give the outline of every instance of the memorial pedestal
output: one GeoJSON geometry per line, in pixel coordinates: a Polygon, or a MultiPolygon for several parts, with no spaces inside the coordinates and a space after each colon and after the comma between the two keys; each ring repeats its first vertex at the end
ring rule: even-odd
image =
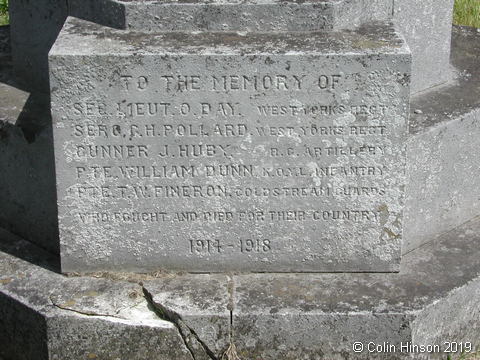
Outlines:
{"type": "MultiPolygon", "coordinates": [[[[449,355],[478,351],[480,303],[479,222],[477,217],[480,204],[476,175],[480,108],[478,55],[480,40],[476,31],[455,29],[453,62],[461,70],[457,84],[411,98],[410,125],[407,133],[409,55],[406,47],[390,26],[372,23],[346,30],[389,13],[393,2],[376,2],[371,12],[362,11],[364,0],[280,3],[274,6],[269,2],[172,4],[144,1],[103,0],[81,6],[73,0],[64,2],[49,14],[54,31],[67,12],[129,31],[114,30],[77,20],[69,20],[52,53],[52,92],[57,168],[54,176],[49,110],[42,98],[32,93],[18,119],[15,115],[27,95],[13,89],[8,55],[0,54],[2,68],[0,94],[9,101],[0,101],[0,161],[7,176],[0,176],[0,225],[29,238],[29,243],[0,229],[0,359],[161,359],[218,360],[229,347],[242,359],[444,359],[449,355]],[[54,182],[58,182],[62,261],[58,253],[54,182]],[[189,21],[156,22],[161,15],[171,19],[179,8],[189,21]],[[162,272],[163,268],[196,272],[226,271],[223,275],[162,272]],[[234,32],[247,24],[255,32],[234,32]],[[250,273],[263,271],[328,273],[250,273]],[[293,11],[302,21],[290,21],[293,11]],[[366,271],[370,273],[340,273],[336,271],[366,271]],[[400,264],[401,238],[405,240],[400,264]],[[235,6],[243,15],[235,19],[235,6]],[[61,275],[60,271],[85,273],[61,275]]],[[[433,4],[397,0],[392,15],[405,34],[413,54],[413,92],[447,81],[448,28],[449,0],[432,15],[433,4]],[[440,34],[423,47],[428,32],[440,34]]],[[[40,1],[12,12],[15,53],[40,55],[39,68],[46,69],[46,42],[28,52],[29,41],[19,43],[19,19],[31,16],[30,26],[45,13],[32,11],[40,1]]],[[[28,70],[45,81],[46,72],[28,70]]],[[[39,37],[53,41],[50,30],[39,37]]],[[[27,70],[33,63],[16,63],[27,70]]]]}
{"type": "Polygon", "coordinates": [[[53,126],[54,131],[62,266],[64,272],[108,270],[121,271],[181,270],[199,272],[248,271],[288,272],[399,271],[405,182],[405,145],[409,104],[410,55],[405,44],[389,25],[375,23],[357,31],[252,33],[205,32],[196,34],[181,32],[142,33],[113,30],[70,18],[50,53],[53,126]]]}

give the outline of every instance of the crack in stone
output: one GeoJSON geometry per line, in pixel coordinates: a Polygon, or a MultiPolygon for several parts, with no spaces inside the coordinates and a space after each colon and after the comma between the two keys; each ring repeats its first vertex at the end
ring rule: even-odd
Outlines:
{"type": "Polygon", "coordinates": [[[50,295],[49,299],[53,306],[62,310],[66,311],[70,311],[81,315],[90,316],[105,317],[109,317],[119,319],[123,319],[121,317],[109,314],[105,314],[93,312],[77,310],[61,304],[56,303],[50,295]]]}
{"type": "Polygon", "coordinates": [[[233,321],[234,303],[235,305],[234,298],[235,288],[234,275],[227,275],[228,280],[227,283],[227,290],[229,297],[227,308],[230,313],[230,318],[229,341],[229,346],[226,351],[222,355],[221,360],[241,360],[237,353],[236,347],[234,343],[234,332],[233,321]]]}
{"type": "Polygon", "coordinates": [[[233,322],[234,300],[234,292],[235,290],[234,275],[227,275],[227,290],[229,297],[227,308],[229,310],[230,314],[230,325],[229,334],[230,338],[229,340],[230,344],[233,344],[234,333],[233,332],[233,322]]]}
{"type": "Polygon", "coordinates": [[[150,306],[158,317],[175,325],[186,347],[190,353],[193,360],[219,360],[216,356],[200,338],[196,332],[183,322],[180,315],[168,309],[164,306],[154,301],[151,293],[146,288],[142,286],[144,296],[150,306]]]}

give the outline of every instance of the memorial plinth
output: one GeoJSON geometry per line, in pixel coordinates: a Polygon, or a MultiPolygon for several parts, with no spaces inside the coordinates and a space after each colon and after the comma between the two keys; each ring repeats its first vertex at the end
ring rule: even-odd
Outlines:
{"type": "Polygon", "coordinates": [[[410,51],[389,25],[378,23],[354,31],[270,33],[214,32],[169,32],[147,33],[115,30],[69,18],[50,54],[53,125],[54,129],[62,266],[64,272],[108,270],[147,271],[162,269],[197,272],[252,271],[268,272],[398,271],[400,260],[405,179],[405,142],[409,97],[410,51]]]}
{"type": "Polygon", "coordinates": [[[311,31],[323,29],[336,30],[351,28],[373,20],[379,21],[391,19],[393,11],[393,2],[382,0],[308,0],[304,1],[288,0],[281,1],[273,0],[213,0],[179,1],[175,0],[157,1],[113,0],[101,1],[70,0],[69,14],[73,16],[118,28],[145,31],[237,31],[311,31]]]}

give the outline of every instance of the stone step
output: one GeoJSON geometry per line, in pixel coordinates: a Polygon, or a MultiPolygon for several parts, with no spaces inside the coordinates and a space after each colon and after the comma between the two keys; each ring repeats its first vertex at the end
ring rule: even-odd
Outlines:
{"type": "Polygon", "coordinates": [[[71,360],[90,358],[127,357],[132,360],[156,359],[169,360],[206,359],[219,359],[232,342],[241,359],[289,360],[308,359],[356,360],[365,359],[445,359],[448,342],[455,345],[450,356],[466,356],[469,349],[478,351],[480,344],[480,246],[480,222],[478,218],[403,257],[400,274],[244,274],[226,275],[157,273],[148,275],[99,273],[81,277],[66,277],[58,274],[60,259],[0,229],[0,350],[0,356],[9,359],[34,359],[45,358],[71,360]],[[435,351],[431,353],[411,353],[420,346],[428,346],[435,351]]]}
{"type": "Polygon", "coordinates": [[[308,0],[304,1],[286,0],[252,0],[244,1],[218,0],[210,1],[206,0],[198,1],[162,1],[108,0],[98,1],[72,0],[69,6],[70,15],[123,29],[132,29],[148,31],[302,31],[335,30],[355,27],[370,20],[385,20],[391,18],[393,5],[392,1],[376,0],[308,0]]]}
{"type": "Polygon", "coordinates": [[[72,18],[66,24],[50,53],[53,116],[63,271],[123,270],[146,271],[161,268],[198,272],[249,271],[287,272],[292,271],[397,271],[401,253],[403,200],[405,188],[405,146],[408,115],[410,52],[390,24],[376,23],[357,31],[257,33],[204,32],[195,34],[182,32],[150,33],[114,30],[72,18]],[[95,154],[95,149],[118,149],[129,145],[133,152],[125,157],[95,154]],[[95,166],[111,168],[111,177],[91,173],[95,166]],[[111,194],[97,193],[100,188],[112,190],[111,194]],[[130,218],[128,214],[141,214],[142,220],[130,218]],[[107,132],[92,130],[95,123],[107,132]]]}

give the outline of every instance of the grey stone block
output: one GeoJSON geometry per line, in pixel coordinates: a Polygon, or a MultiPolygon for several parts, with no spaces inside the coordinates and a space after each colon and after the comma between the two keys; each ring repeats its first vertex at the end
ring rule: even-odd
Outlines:
{"type": "Polygon", "coordinates": [[[299,2],[291,1],[278,2],[274,1],[251,1],[247,2],[227,1],[203,1],[193,2],[171,1],[164,2],[150,1],[133,1],[113,0],[125,8],[125,28],[146,31],[293,31],[297,30],[306,31],[324,29],[333,29],[335,22],[336,8],[341,1],[318,2],[314,1],[299,2]]]}
{"type": "Polygon", "coordinates": [[[298,31],[335,30],[351,28],[373,20],[390,20],[393,10],[392,1],[370,0],[355,0],[305,1],[300,2],[288,0],[279,2],[274,0],[256,1],[200,1],[194,2],[172,1],[146,1],[112,0],[112,2],[122,8],[125,21],[125,28],[146,31],[280,31],[298,31]]]}
{"type": "Polygon", "coordinates": [[[49,93],[48,52],[55,41],[66,19],[69,14],[104,25],[119,28],[125,28],[124,7],[111,0],[11,0],[9,4],[10,26],[13,62],[17,81],[23,88],[29,91],[49,93]]]}
{"type": "Polygon", "coordinates": [[[48,320],[49,351],[49,359],[56,360],[101,359],[147,359],[162,360],[166,359],[193,360],[191,353],[187,350],[176,330],[172,325],[157,326],[147,325],[140,325],[134,326],[130,323],[120,321],[116,322],[94,317],[79,317],[57,316],[48,320]]]}
{"type": "Polygon", "coordinates": [[[412,52],[412,93],[416,93],[447,82],[453,79],[454,74],[450,64],[450,57],[452,22],[453,6],[454,0],[426,0],[422,1],[412,0],[394,0],[394,20],[400,31],[404,36],[412,52]]]}
{"type": "Polygon", "coordinates": [[[68,0],[68,15],[81,19],[94,22],[102,25],[120,29],[126,29],[127,25],[126,24],[127,18],[124,4],[121,3],[115,0],[68,0]]]}
{"type": "Polygon", "coordinates": [[[40,246],[54,253],[59,253],[58,230],[58,222],[56,212],[56,194],[51,117],[49,107],[49,97],[39,94],[33,94],[20,90],[14,75],[9,44],[8,26],[0,29],[0,164],[1,172],[0,185],[0,226],[36,243],[40,246]]]}
{"type": "Polygon", "coordinates": [[[340,0],[320,2],[315,1],[298,3],[293,1],[283,2],[266,1],[245,3],[224,1],[212,2],[176,2],[105,0],[12,0],[10,4],[10,16],[14,63],[16,74],[23,87],[30,90],[48,92],[48,52],[55,40],[67,16],[69,15],[119,29],[132,28],[146,30],[174,30],[187,29],[198,30],[202,29],[215,30],[300,30],[345,28],[371,18],[371,14],[375,13],[375,20],[386,19],[390,13],[391,1],[386,5],[379,1],[374,11],[365,11],[362,5],[365,0],[340,0]],[[340,14],[348,7],[352,18],[340,14]]]}
{"type": "Polygon", "coordinates": [[[55,265],[56,260],[32,245],[3,231],[0,232],[0,354],[4,359],[59,359],[114,358],[175,360],[180,359],[218,359],[228,345],[234,345],[241,359],[445,359],[446,353],[410,353],[411,346],[436,345],[445,350],[445,342],[472,343],[472,349],[479,349],[480,329],[478,325],[480,280],[480,262],[479,249],[480,219],[476,219],[424,246],[405,255],[400,274],[264,274],[206,275],[157,273],[148,275],[96,273],[86,277],[65,277],[43,267],[55,265]],[[361,342],[365,350],[356,354],[353,350],[353,342],[361,342]],[[20,260],[17,255],[28,256],[28,261],[20,260]],[[374,351],[378,344],[385,353],[374,351]]]}
{"type": "Polygon", "coordinates": [[[449,230],[480,214],[480,183],[478,177],[472,175],[479,172],[480,165],[477,153],[480,143],[478,135],[480,131],[480,110],[468,113],[455,120],[446,122],[410,138],[407,144],[408,170],[408,184],[405,217],[405,236],[404,253],[409,251],[432,239],[436,235],[449,230]]]}
{"type": "MultiPolygon", "coordinates": [[[[411,108],[410,132],[407,150],[410,166],[418,168],[420,172],[411,172],[407,194],[405,221],[405,253],[429,241],[435,236],[461,224],[480,213],[477,198],[479,185],[475,176],[468,176],[470,169],[475,169],[477,158],[474,152],[457,151],[456,138],[462,136],[468,137],[472,147],[477,146],[475,135],[479,131],[474,128],[480,107],[480,96],[477,85],[480,80],[475,54],[480,51],[480,38],[476,29],[454,27],[452,42],[453,46],[452,61],[460,74],[457,84],[414,97],[411,108]],[[430,142],[438,149],[444,149],[435,155],[429,150],[427,157],[435,156],[438,162],[443,158],[452,159],[447,166],[460,170],[439,171],[429,174],[423,173],[424,156],[413,150],[419,142],[426,144],[430,142]],[[436,193],[431,196],[425,197],[426,179],[432,179],[431,183],[444,184],[454,183],[462,185],[455,187],[443,187],[456,199],[454,203],[436,193]],[[437,136],[440,132],[450,139],[450,145],[441,145],[442,139],[437,136]],[[423,214],[428,214],[429,221],[424,221],[423,214]],[[470,126],[471,134],[466,133],[470,126]]],[[[10,56],[8,52],[8,37],[1,37],[6,52],[0,53],[2,68],[0,73],[1,85],[0,118],[3,123],[0,144],[0,163],[10,169],[9,176],[0,177],[0,188],[10,190],[0,193],[0,222],[2,226],[54,253],[59,253],[56,195],[53,156],[44,156],[52,147],[51,131],[26,127],[27,133],[33,134],[34,141],[29,144],[20,126],[15,126],[18,118],[30,95],[11,86],[16,84],[12,74],[10,56]]],[[[26,112],[31,114],[29,124],[36,123],[48,125],[51,121],[50,117],[43,118],[38,116],[39,110],[26,112]]],[[[39,111],[49,113],[48,109],[39,111]]]]}
{"type": "MultiPolygon", "coordinates": [[[[478,340],[480,335],[480,325],[478,321],[480,317],[480,308],[477,301],[480,297],[480,281],[474,281],[452,291],[451,295],[428,306],[420,312],[413,322],[412,342],[416,344],[442,344],[445,350],[448,346],[457,353],[464,352],[463,356],[469,359],[469,353],[476,353],[477,357],[480,350],[480,341],[478,340]],[[473,351],[467,350],[470,346],[471,342],[473,351]]],[[[425,359],[445,359],[445,353],[436,353],[435,356],[429,355],[424,356],[425,359]]],[[[470,356],[471,360],[475,360],[475,356],[470,356]]]]}
{"type": "MultiPolygon", "coordinates": [[[[2,173],[0,177],[0,225],[28,239],[33,239],[38,245],[55,253],[59,253],[58,236],[58,223],[55,204],[56,193],[52,132],[51,127],[51,117],[48,110],[48,103],[49,99],[42,96],[28,94],[6,83],[0,83],[0,165],[2,173]]],[[[12,80],[10,75],[5,81],[12,80]]]]}
{"type": "MultiPolygon", "coordinates": [[[[45,336],[46,332],[46,322],[43,316],[22,303],[0,294],[0,359],[5,360],[13,359],[24,360],[36,359],[43,360],[48,359],[48,351],[45,336]]],[[[1,279],[3,285],[7,279],[1,279]]]]}
{"type": "Polygon", "coordinates": [[[52,76],[52,107],[56,153],[57,182],[63,271],[127,270],[148,271],[160,268],[194,271],[397,271],[400,258],[405,159],[405,142],[409,92],[409,52],[390,26],[381,24],[339,33],[251,33],[244,35],[233,33],[159,33],[149,36],[140,33],[111,30],[71,18],[50,53],[52,76]],[[133,151],[120,156],[101,152],[122,148],[133,151]],[[111,174],[94,173],[95,166],[111,169],[111,174]],[[142,39],[142,50],[138,48],[138,39],[142,39]]]}
{"type": "Polygon", "coordinates": [[[433,92],[416,96],[411,100],[410,135],[407,145],[408,180],[405,219],[405,234],[404,253],[424,244],[438,234],[449,230],[480,214],[480,179],[472,174],[478,173],[480,165],[477,153],[480,146],[479,134],[480,106],[480,70],[476,54],[480,54],[480,37],[476,29],[456,27],[453,33],[454,50],[451,62],[459,69],[459,76],[456,83],[433,92]]]}
{"type": "Polygon", "coordinates": [[[394,6],[394,0],[345,0],[336,2],[334,20],[334,29],[343,29],[354,28],[373,21],[391,20],[392,18],[394,6]]]}
{"type": "Polygon", "coordinates": [[[9,3],[10,24],[13,62],[17,76],[25,88],[30,89],[35,89],[48,92],[48,53],[62,27],[67,14],[68,5],[66,0],[14,0],[9,3]]]}
{"type": "Polygon", "coordinates": [[[286,30],[303,31],[323,29],[329,30],[350,28],[370,21],[391,19],[393,16],[412,49],[414,59],[412,92],[418,92],[451,80],[453,73],[449,70],[450,32],[453,0],[442,0],[442,4],[432,1],[397,0],[393,6],[393,0],[335,0],[319,2],[315,1],[297,2],[293,1],[275,2],[271,0],[246,2],[224,1],[176,2],[113,0],[40,0],[32,2],[21,0],[13,0],[10,6],[14,54],[16,71],[26,88],[48,91],[48,77],[47,54],[68,14],[76,17],[121,29],[162,30],[210,30],[273,31],[286,30]]]}
{"type": "Polygon", "coordinates": [[[454,74],[450,65],[450,47],[453,0],[432,1],[398,0],[345,0],[320,2],[312,1],[301,2],[287,1],[283,2],[267,1],[237,2],[213,1],[190,3],[175,1],[162,2],[149,1],[112,0],[123,9],[126,28],[144,30],[187,30],[196,31],[200,30],[221,31],[227,30],[252,31],[289,31],[334,30],[352,28],[371,21],[385,20],[393,18],[400,31],[404,35],[413,55],[412,82],[412,93],[416,93],[447,82],[453,79],[454,74]]]}

